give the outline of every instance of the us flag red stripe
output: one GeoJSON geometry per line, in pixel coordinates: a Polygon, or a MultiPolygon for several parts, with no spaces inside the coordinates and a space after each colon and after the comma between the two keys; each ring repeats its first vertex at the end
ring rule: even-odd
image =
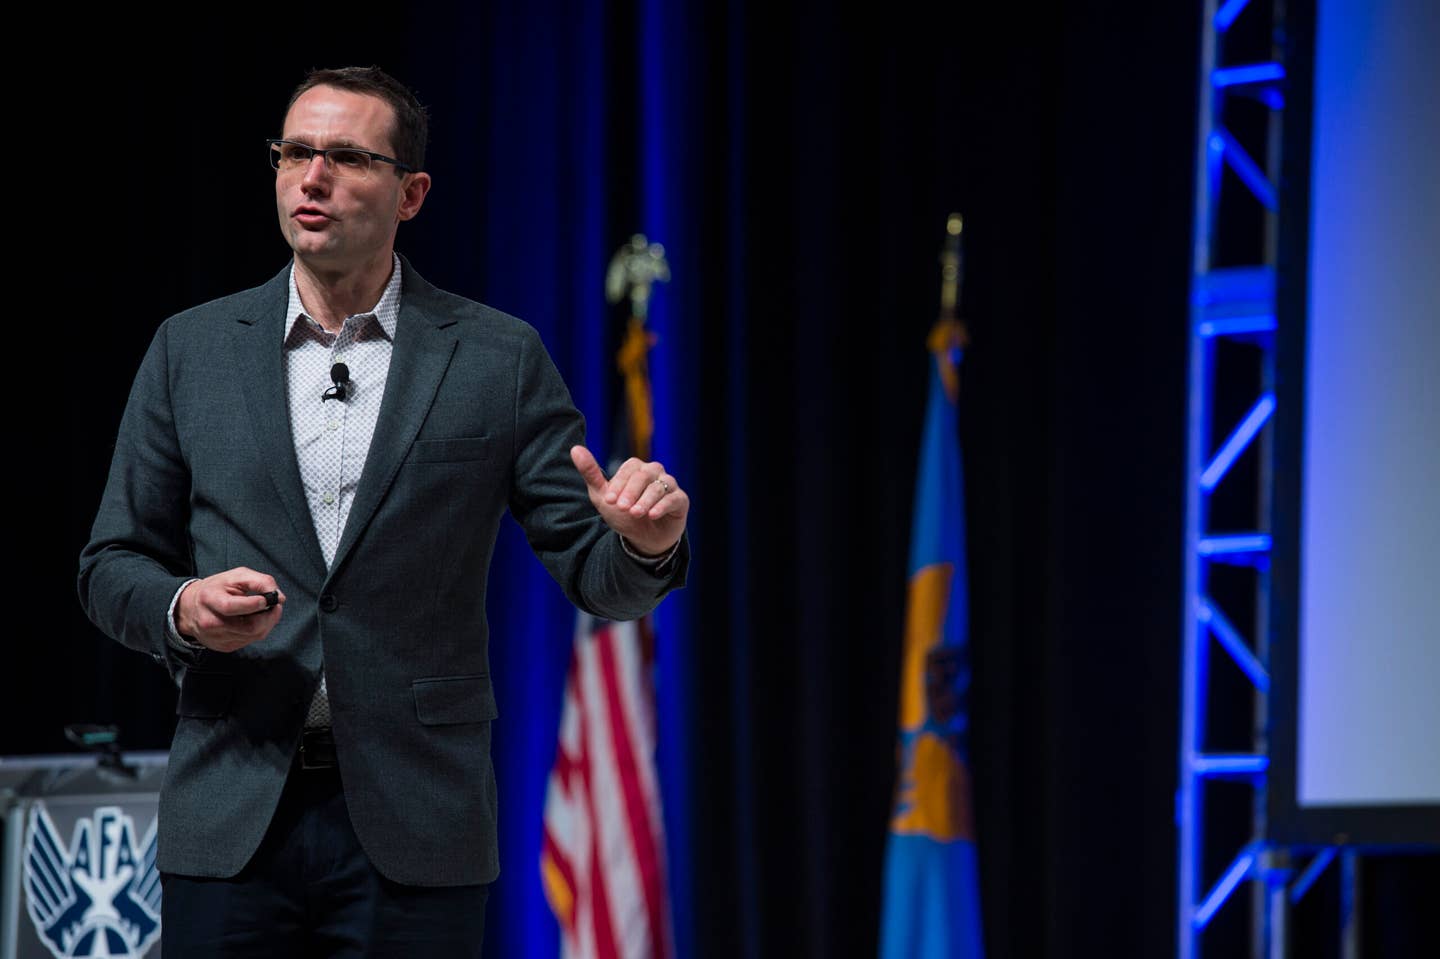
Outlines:
{"type": "Polygon", "coordinates": [[[664,836],[658,781],[654,767],[655,729],[647,638],[649,621],[614,623],[580,615],[566,686],[556,759],[547,790],[541,868],[546,894],[561,926],[563,959],[667,959],[673,954],[665,876],[664,836]]]}

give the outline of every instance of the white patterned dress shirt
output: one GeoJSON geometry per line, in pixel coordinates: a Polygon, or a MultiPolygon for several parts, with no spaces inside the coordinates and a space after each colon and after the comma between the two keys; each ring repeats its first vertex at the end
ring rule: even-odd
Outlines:
{"type": "MultiPolygon", "coordinates": [[[[358,486],[383,399],[398,316],[402,282],[398,256],[392,253],[392,273],[378,302],[371,310],[346,317],[339,333],[328,332],[304,310],[292,264],[284,334],[285,368],[291,429],[303,490],[327,568],[333,561],[358,486]],[[345,400],[323,398],[333,384],[331,370],[336,362],[347,365],[349,378],[345,400]]],[[[306,727],[321,727],[330,725],[327,689],[322,666],[321,680],[306,716],[306,727]]],[[[180,596],[177,590],[166,620],[172,643],[188,650],[203,649],[181,637],[174,625],[174,607],[180,596]]]]}

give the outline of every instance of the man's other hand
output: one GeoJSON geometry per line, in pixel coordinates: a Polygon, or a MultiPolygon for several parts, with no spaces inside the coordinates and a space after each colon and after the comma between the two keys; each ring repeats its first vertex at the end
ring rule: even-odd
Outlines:
{"type": "Polygon", "coordinates": [[[678,542],[685,529],[690,500],[673,476],[658,462],[645,462],[633,457],[623,463],[608,481],[589,449],[576,444],[571,450],[572,461],[584,479],[591,502],[609,527],[624,537],[634,550],[649,556],[662,556],[678,542]]]}
{"type": "Polygon", "coordinates": [[[185,587],[175,608],[175,625],[180,634],[214,651],[228,653],[265,638],[279,621],[285,599],[272,576],[243,567],[237,567],[194,582],[185,587]],[[266,609],[267,599],[263,594],[272,591],[278,593],[278,603],[266,609]]]}

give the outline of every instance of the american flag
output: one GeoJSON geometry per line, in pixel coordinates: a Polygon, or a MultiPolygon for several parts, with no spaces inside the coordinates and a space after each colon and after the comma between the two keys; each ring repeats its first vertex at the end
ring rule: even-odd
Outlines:
{"type": "Polygon", "coordinates": [[[561,926],[563,959],[664,959],[674,954],[666,885],[665,850],[660,794],[654,760],[656,734],[651,680],[653,637],[649,616],[637,622],[611,622],[580,613],[566,684],[556,758],[548,783],[544,818],[541,870],[546,896],[561,926]]]}

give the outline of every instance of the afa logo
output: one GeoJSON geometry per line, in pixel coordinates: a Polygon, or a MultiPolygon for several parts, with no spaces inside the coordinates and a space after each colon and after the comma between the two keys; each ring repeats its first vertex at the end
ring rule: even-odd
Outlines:
{"type": "Polygon", "coordinates": [[[141,844],[136,845],[133,819],[117,806],[96,807],[92,817],[77,820],[68,853],[44,805],[38,802],[32,810],[25,852],[25,884],[28,913],[40,938],[57,959],[76,957],[141,957],[160,933],[161,883],[155,866],[156,825],[153,820],[141,844]]]}

